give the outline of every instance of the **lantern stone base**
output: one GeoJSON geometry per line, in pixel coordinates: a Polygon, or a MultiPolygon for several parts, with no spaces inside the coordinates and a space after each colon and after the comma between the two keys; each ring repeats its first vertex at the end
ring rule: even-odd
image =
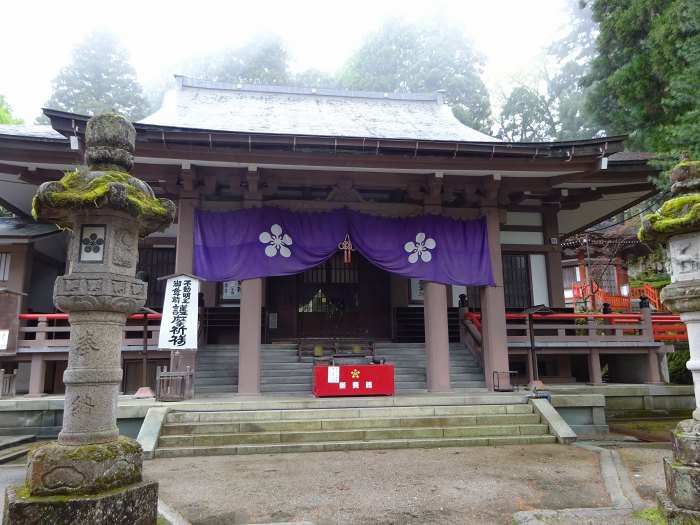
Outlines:
{"type": "Polygon", "coordinates": [[[34,447],[29,454],[29,464],[27,474],[27,488],[31,497],[54,496],[78,496],[103,493],[140,482],[142,478],[142,466],[141,447],[136,441],[121,435],[117,440],[104,443],[85,445],[63,445],[56,442],[50,442],[34,447]]]}
{"type": "Polygon", "coordinates": [[[700,422],[693,419],[680,421],[672,434],[672,441],[673,459],[664,458],[664,464],[667,492],[658,494],[658,507],[669,525],[700,525],[700,436],[698,432],[700,422]]]}
{"type": "Polygon", "coordinates": [[[700,512],[687,509],[681,508],[674,504],[670,497],[665,493],[658,493],[657,498],[659,512],[664,516],[666,525],[700,525],[700,512]]]}
{"type": "Polygon", "coordinates": [[[700,468],[681,464],[676,461],[672,461],[668,458],[664,458],[664,467],[668,494],[672,501],[679,507],[695,511],[700,511],[700,468]]]}
{"type": "Polygon", "coordinates": [[[5,494],[5,511],[2,525],[157,525],[158,482],[143,481],[122,488],[88,496],[63,496],[31,497],[26,486],[7,488],[5,494]]]}

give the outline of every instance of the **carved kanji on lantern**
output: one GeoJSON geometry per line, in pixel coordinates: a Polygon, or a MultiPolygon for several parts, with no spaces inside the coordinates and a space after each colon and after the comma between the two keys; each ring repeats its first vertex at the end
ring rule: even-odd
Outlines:
{"type": "Polygon", "coordinates": [[[344,251],[344,263],[348,264],[351,263],[351,252],[355,250],[348,234],[347,233],[343,242],[339,243],[338,249],[344,251]]]}

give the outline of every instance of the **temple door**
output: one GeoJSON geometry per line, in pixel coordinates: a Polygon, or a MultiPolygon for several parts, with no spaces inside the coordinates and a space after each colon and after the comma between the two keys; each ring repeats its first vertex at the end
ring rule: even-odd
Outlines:
{"type": "Polygon", "coordinates": [[[361,334],[359,323],[359,256],[354,253],[350,263],[344,262],[343,255],[340,251],[324,263],[299,275],[298,286],[298,328],[300,337],[337,337],[361,334]]]}

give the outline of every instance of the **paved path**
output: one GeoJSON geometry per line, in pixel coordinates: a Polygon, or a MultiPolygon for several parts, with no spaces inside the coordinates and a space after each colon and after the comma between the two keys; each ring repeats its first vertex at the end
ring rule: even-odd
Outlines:
{"type": "MultiPolygon", "coordinates": [[[[162,459],[144,462],[145,474],[160,481],[161,510],[169,514],[172,524],[225,525],[275,523],[314,525],[488,525],[517,523],[523,525],[649,525],[646,521],[631,517],[635,509],[655,506],[655,493],[665,488],[661,458],[672,455],[669,448],[640,448],[627,443],[614,448],[601,448],[594,442],[581,442],[573,446],[551,445],[418,449],[162,459]]],[[[21,465],[0,467],[0,486],[23,484],[26,468],[21,465]]]]}
{"type": "Polygon", "coordinates": [[[603,449],[589,442],[572,446],[552,445],[424,449],[165,459],[146,462],[145,472],[160,482],[160,496],[195,525],[206,525],[310,522],[317,525],[397,525],[402,524],[441,525],[545,524],[588,525],[649,525],[645,521],[631,517],[633,510],[655,506],[655,493],[665,488],[661,458],[671,454],[668,448],[624,448],[617,450],[603,449]]]}

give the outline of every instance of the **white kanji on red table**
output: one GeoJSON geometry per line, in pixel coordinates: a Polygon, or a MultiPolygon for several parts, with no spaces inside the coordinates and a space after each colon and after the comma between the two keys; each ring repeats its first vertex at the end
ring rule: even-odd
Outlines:
{"type": "Polygon", "coordinates": [[[359,381],[354,381],[352,384],[352,388],[355,389],[359,389],[359,381]]]}
{"type": "Polygon", "coordinates": [[[365,388],[369,389],[373,388],[372,381],[366,381],[365,386],[365,388]]]}
{"type": "Polygon", "coordinates": [[[346,388],[346,383],[344,382],[340,382],[339,385],[339,389],[343,390],[344,389],[346,388]]]}

